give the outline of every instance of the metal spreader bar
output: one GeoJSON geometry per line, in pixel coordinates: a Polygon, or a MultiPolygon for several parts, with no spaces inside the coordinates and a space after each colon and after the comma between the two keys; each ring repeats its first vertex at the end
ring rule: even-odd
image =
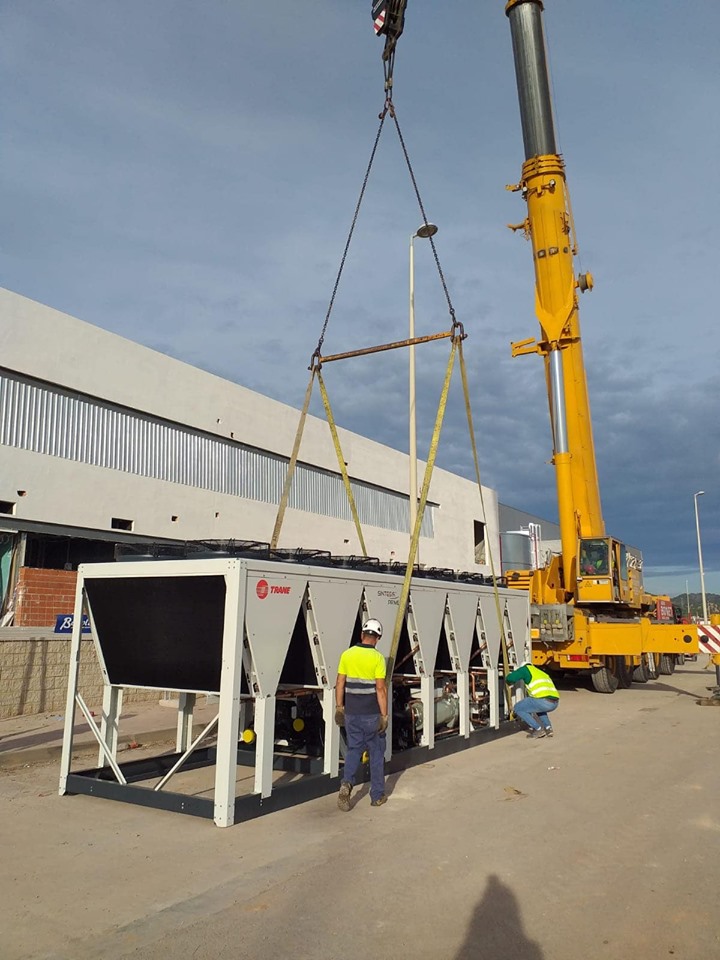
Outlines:
{"type": "Polygon", "coordinates": [[[407,339],[332,355],[316,357],[317,362],[321,365],[329,362],[382,352],[409,346],[450,338],[454,336],[453,330],[451,330],[425,336],[407,339]]]}

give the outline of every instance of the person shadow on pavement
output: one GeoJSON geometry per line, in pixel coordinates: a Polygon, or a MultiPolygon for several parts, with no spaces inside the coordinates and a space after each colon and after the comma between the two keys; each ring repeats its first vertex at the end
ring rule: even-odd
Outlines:
{"type": "Polygon", "coordinates": [[[453,960],[543,960],[543,953],[538,944],[525,935],[518,902],[511,889],[504,884],[497,875],[490,875],[483,897],[476,907],[469,924],[465,941],[453,960]]]}

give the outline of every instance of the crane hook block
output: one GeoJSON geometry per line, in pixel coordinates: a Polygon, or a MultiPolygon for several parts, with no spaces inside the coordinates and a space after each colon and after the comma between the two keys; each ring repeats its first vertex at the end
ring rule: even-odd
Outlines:
{"type": "Polygon", "coordinates": [[[397,41],[403,32],[405,12],[407,0],[372,0],[372,16],[374,28],[376,35],[385,37],[385,48],[383,52],[383,60],[389,60],[397,41]]]}

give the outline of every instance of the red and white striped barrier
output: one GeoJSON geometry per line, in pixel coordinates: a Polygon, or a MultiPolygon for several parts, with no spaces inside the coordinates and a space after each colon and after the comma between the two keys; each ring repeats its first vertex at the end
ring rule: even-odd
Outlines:
{"type": "Polygon", "coordinates": [[[710,654],[720,654],[720,626],[707,625],[698,623],[697,626],[700,651],[710,654]]]}

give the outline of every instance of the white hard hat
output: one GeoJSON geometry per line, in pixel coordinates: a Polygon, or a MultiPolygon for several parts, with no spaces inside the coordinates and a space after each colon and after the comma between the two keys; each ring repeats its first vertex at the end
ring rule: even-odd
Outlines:
{"type": "Polygon", "coordinates": [[[362,633],[369,633],[377,635],[378,637],[382,637],[383,633],[383,628],[381,623],[376,619],[369,619],[362,624],[362,633]]]}

